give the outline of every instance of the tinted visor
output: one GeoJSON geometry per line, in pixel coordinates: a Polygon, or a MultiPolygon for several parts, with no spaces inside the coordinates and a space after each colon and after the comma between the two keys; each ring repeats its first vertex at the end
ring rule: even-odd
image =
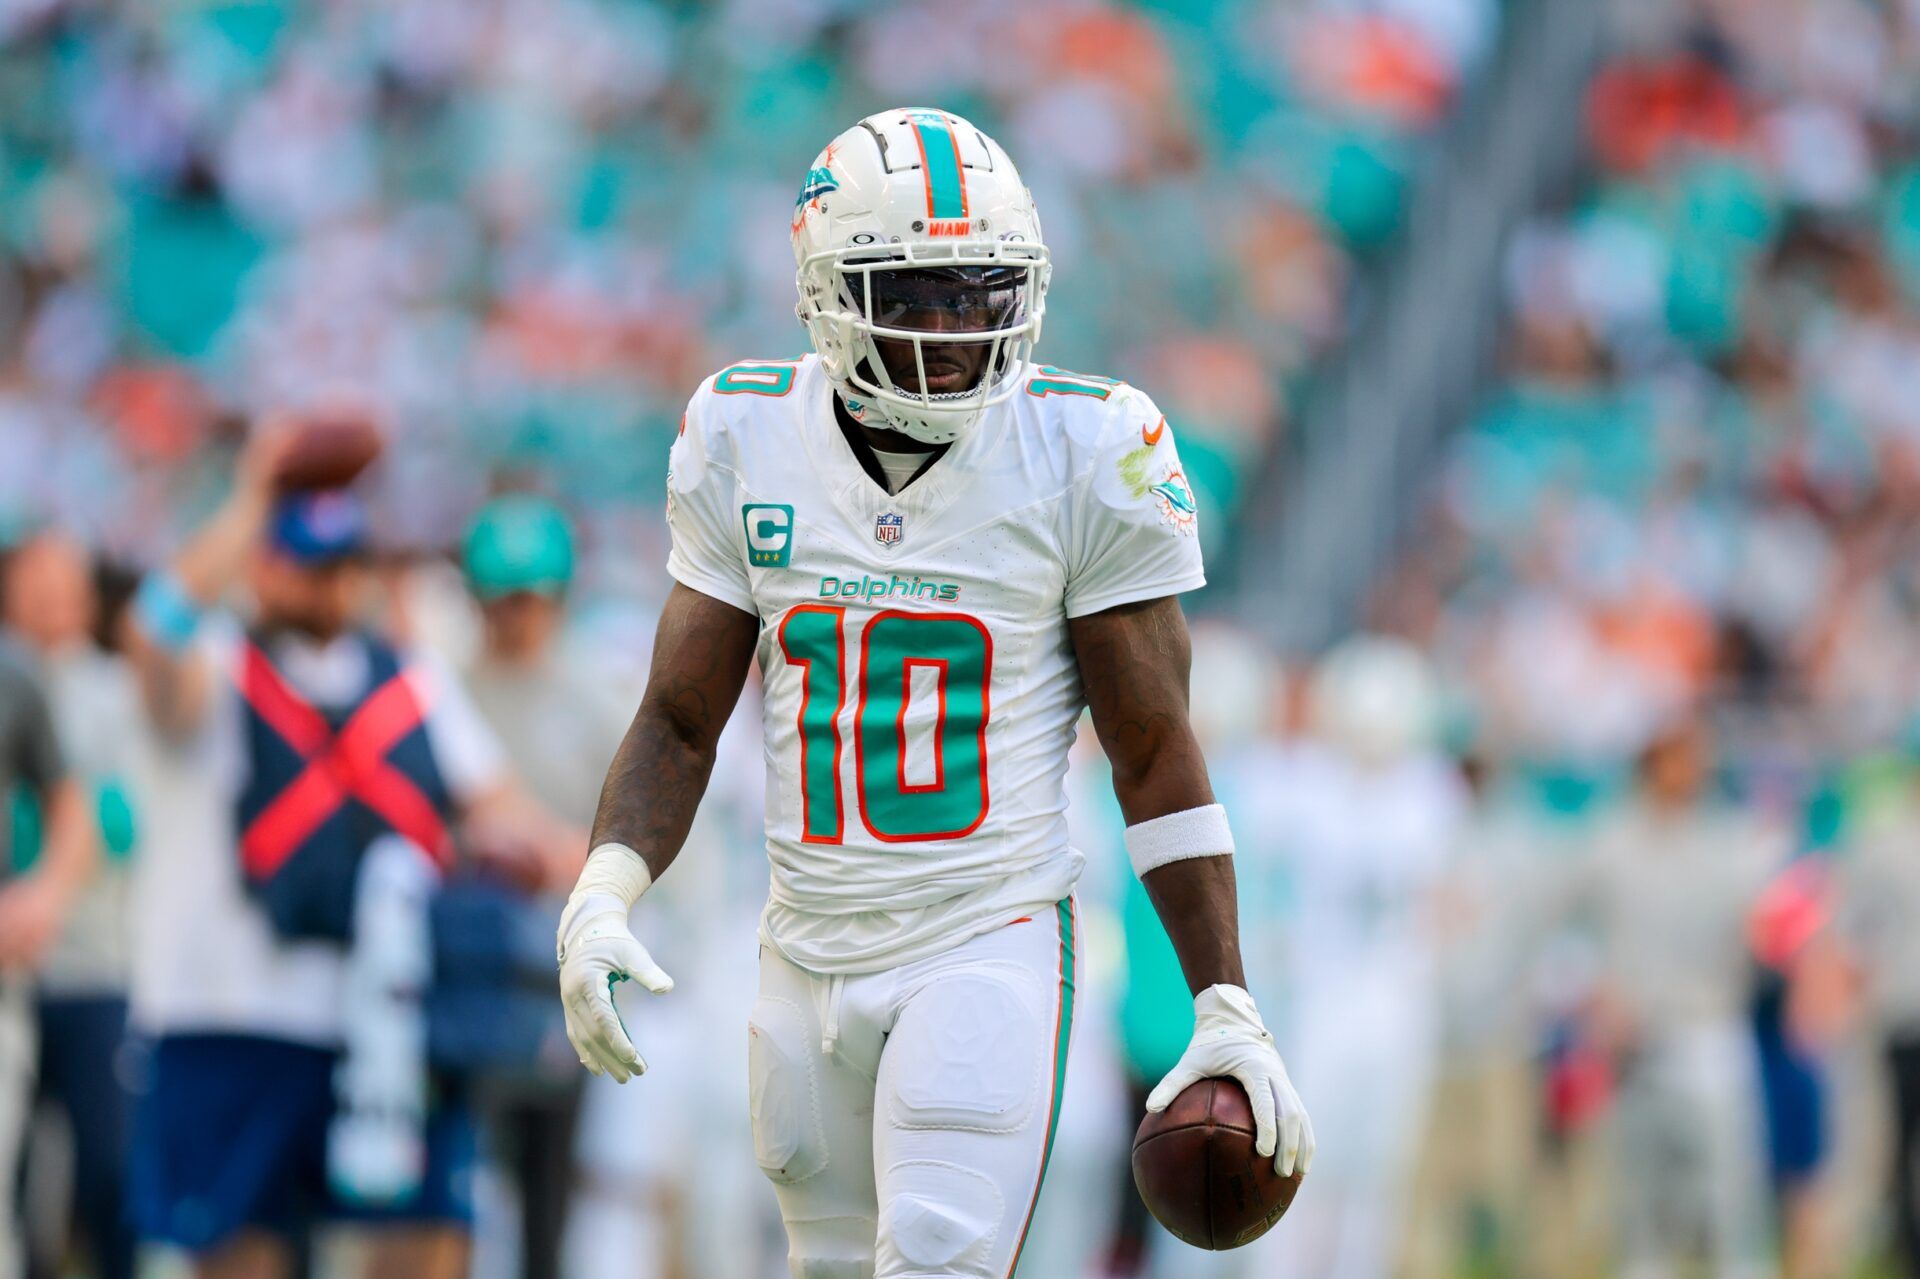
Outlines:
{"type": "Polygon", "coordinates": [[[954,267],[873,270],[848,282],[864,315],[874,326],[928,332],[995,332],[1018,324],[1023,314],[1027,267],[958,266],[954,267]]]}

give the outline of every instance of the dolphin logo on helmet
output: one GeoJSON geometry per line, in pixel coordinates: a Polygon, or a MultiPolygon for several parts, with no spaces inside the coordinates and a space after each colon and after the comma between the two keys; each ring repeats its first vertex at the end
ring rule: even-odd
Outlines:
{"type": "Polygon", "coordinates": [[[1017,389],[1019,367],[1029,359],[1040,332],[1051,265],[1030,193],[1004,149],[965,119],[934,108],[900,108],[871,115],[834,139],[810,167],[792,229],[799,298],[797,312],[827,375],[843,398],[859,401],[865,418],[927,443],[949,443],[1017,389]],[[882,273],[940,268],[989,271],[1019,291],[1010,316],[990,329],[942,331],[890,326],[875,317],[873,281],[882,273]],[[942,343],[989,347],[977,385],[957,391],[931,392],[897,384],[875,342],[908,344],[922,369],[926,352],[942,343]],[[831,162],[832,210],[824,210],[812,188],[831,162]]]}
{"type": "Polygon", "coordinates": [[[838,183],[829,167],[822,165],[810,169],[799,195],[796,200],[797,205],[804,204],[837,189],[838,183]]]}

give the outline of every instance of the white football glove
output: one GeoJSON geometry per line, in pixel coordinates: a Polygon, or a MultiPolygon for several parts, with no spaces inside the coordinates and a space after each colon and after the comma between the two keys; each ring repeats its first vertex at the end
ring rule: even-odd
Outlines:
{"type": "Polygon", "coordinates": [[[1167,1108],[1187,1087],[1206,1078],[1231,1077],[1241,1084],[1249,1097],[1256,1124],[1256,1153],[1274,1158],[1276,1171],[1282,1176],[1307,1173],[1316,1147],[1311,1122],[1249,992],[1236,986],[1214,984],[1195,998],[1196,1023],[1192,1040],[1178,1063],[1147,1097],[1146,1110],[1157,1113],[1167,1108]]]}
{"type": "Polygon", "coordinates": [[[667,994],[675,985],[628,929],[628,906],[607,893],[576,893],[565,907],[559,927],[557,955],[560,965],[560,985],[568,1037],[583,1065],[592,1073],[609,1075],[622,1084],[647,1068],[626,1031],[612,996],[614,983],[631,979],[654,994],[667,994]]]}

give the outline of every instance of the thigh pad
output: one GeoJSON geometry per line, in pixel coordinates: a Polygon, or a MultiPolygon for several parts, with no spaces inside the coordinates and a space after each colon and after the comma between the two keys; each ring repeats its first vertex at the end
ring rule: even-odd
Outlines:
{"type": "Polygon", "coordinates": [[[909,1002],[890,1036],[886,1051],[893,1056],[888,1119],[895,1128],[956,1130],[994,1133],[1018,1131],[1034,1121],[1038,1100],[1050,1071],[1059,1028],[1057,1008],[1048,1006],[1030,973],[982,967],[943,976],[909,1002]]]}
{"type": "Polygon", "coordinates": [[[751,1113],[756,1162],[775,1184],[793,1185],[825,1169],[828,1149],[821,1111],[817,1036],[813,1034],[807,1012],[796,1002],[779,996],[763,995],[754,1004],[749,1021],[749,1073],[751,1113]]]}

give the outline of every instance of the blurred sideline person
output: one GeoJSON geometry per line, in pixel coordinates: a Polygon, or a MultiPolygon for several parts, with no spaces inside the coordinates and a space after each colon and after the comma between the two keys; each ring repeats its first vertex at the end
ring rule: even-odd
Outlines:
{"type": "Polygon", "coordinates": [[[582,826],[590,822],[606,766],[625,729],[625,716],[606,695],[605,685],[587,666],[569,659],[564,645],[568,595],[575,567],[574,533],[565,515],[550,500],[530,495],[512,495],[491,500],[476,516],[464,540],[463,567],[483,620],[481,649],[465,674],[475,706],[495,729],[528,790],[556,817],[582,826]]]}
{"type": "Polygon", "coordinates": [[[1540,940],[1538,919],[1563,840],[1523,798],[1514,795],[1485,758],[1474,754],[1462,766],[1474,802],[1439,894],[1439,987],[1441,1035],[1436,1082],[1409,1214],[1407,1273],[1412,1279],[1448,1279],[1464,1264],[1471,1273],[1512,1273],[1519,1268],[1530,1157],[1536,1133],[1536,1092],[1530,1051],[1531,993],[1521,975],[1530,972],[1540,940]]]}
{"type": "Polygon", "coordinates": [[[1844,930],[1862,965],[1865,1027],[1887,1089],[1888,1142],[1885,1187],[1894,1256],[1906,1279],[1920,1279],[1920,929],[1914,921],[1920,920],[1920,796],[1910,785],[1909,793],[1861,832],[1844,880],[1844,930]]]}
{"type": "Polygon", "coordinates": [[[58,741],[54,720],[30,657],[12,638],[0,637],[0,797],[23,787],[40,805],[44,834],[39,859],[30,870],[14,872],[10,823],[0,823],[0,1279],[18,1279],[24,1263],[15,1185],[21,1144],[32,1103],[36,1062],[33,980],[56,942],[70,909],[92,873],[97,850],[80,785],[70,774],[58,741]]]}
{"type": "Polygon", "coordinates": [[[1620,1272],[1625,1279],[1658,1279],[1683,1273],[1696,1250],[1714,1279],[1753,1279],[1770,1273],[1757,1052],[1746,1014],[1752,962],[1747,929],[1750,911],[1788,850],[1782,833],[1752,814],[1716,802],[1709,790],[1715,759],[1710,729],[1704,718],[1691,714],[1666,728],[1643,750],[1635,795],[1599,825],[1576,894],[1600,946],[1602,975],[1590,1012],[1598,1040],[1612,1053],[1619,1084],[1610,1126],[1620,1272]]]}
{"type": "MultiPolygon", "coordinates": [[[[131,1194],[141,1238],[186,1250],[200,1275],[263,1279],[291,1274],[315,1227],[335,1217],[375,1227],[366,1256],[370,1274],[452,1279],[467,1267],[474,1137],[466,1101],[448,1079],[429,1075],[419,995],[432,966],[426,902],[452,849],[451,824],[526,832],[528,840],[492,839],[498,848],[537,848],[538,816],[516,789],[497,743],[449,673],[406,657],[357,624],[365,584],[363,511],[349,493],[276,496],[275,469],[294,433],[269,427],[248,441],[230,497],[168,566],[147,578],[135,603],[132,653],[155,740],[145,852],[137,868],[133,1021],[153,1042],[146,1086],[136,1105],[131,1194]],[[243,580],[251,607],[244,623],[220,607],[243,580]]],[[[519,866],[515,872],[536,880],[548,867],[519,866]]]]}
{"type": "Polygon", "coordinates": [[[1437,697],[1428,663],[1420,652],[1398,639],[1362,635],[1326,655],[1307,689],[1309,733],[1283,774],[1291,795],[1273,794],[1252,806],[1263,829],[1285,814],[1291,827],[1284,844],[1291,900],[1287,972],[1262,976],[1286,981],[1293,1006],[1280,1031],[1327,1131],[1341,1133],[1315,1164],[1312,1198],[1275,1230],[1234,1255],[1245,1279],[1276,1275],[1313,1279],[1386,1279],[1399,1265],[1411,1183],[1429,1108],[1440,1043],[1436,897],[1453,858],[1468,798],[1455,768],[1436,748],[1437,697]]]}
{"type": "MultiPolygon", "coordinates": [[[[730,882],[725,861],[740,860],[728,847],[741,823],[757,830],[763,820],[758,750],[730,730],[714,795],[689,835],[689,846],[711,851],[713,861],[669,882],[639,908],[663,957],[686,972],[686,998],[644,1010],[653,1079],[646,1094],[566,1071],[561,1091],[527,1080],[525,1104],[487,1114],[521,1188],[533,1184],[533,1202],[521,1201],[520,1273],[584,1273],[618,1256],[632,1277],[751,1274],[758,1269],[767,1204],[745,1130],[741,1151],[714,1150],[713,1115],[739,1113],[746,1082],[700,1047],[732,1032],[751,1001],[753,952],[737,943],[752,936],[752,920],[736,917],[757,886],[730,882]],[[544,1116],[540,1093],[573,1114],[544,1116]],[[754,792],[750,797],[727,794],[743,776],[754,792]],[[699,1167],[699,1194],[687,1194],[692,1167],[699,1167]]],[[[539,800],[568,822],[590,823],[606,768],[626,729],[625,709],[598,671],[567,651],[566,602],[576,563],[574,530],[556,504],[518,493],[492,500],[476,515],[463,544],[463,569],[482,616],[482,649],[466,670],[469,691],[539,800]]],[[[478,1263],[491,1266],[484,1221],[478,1263]]]]}
{"type": "MultiPolygon", "coordinates": [[[[72,1141],[72,1220],[84,1245],[91,1273],[102,1279],[129,1279],[133,1265],[133,1241],[123,1196],[130,1100],[125,1053],[129,867],[137,830],[130,785],[135,775],[140,708],[133,678],[123,659],[98,647],[101,605],[88,552],[70,537],[45,530],[25,540],[7,556],[2,610],[8,628],[35,651],[60,740],[95,823],[103,858],[98,872],[76,902],[39,971],[39,1096],[56,1110],[72,1141]]],[[[65,1260],[59,1253],[32,1258],[35,1274],[56,1275],[65,1260]]],[[[64,1250],[68,1232],[63,1219],[52,1241],[64,1250]]]]}
{"type": "MultiPolygon", "coordinates": [[[[562,654],[567,595],[575,563],[573,533],[563,513],[551,502],[528,494],[493,499],[475,516],[463,543],[463,566],[469,587],[481,610],[482,649],[464,673],[467,691],[533,797],[555,816],[584,830],[592,819],[599,783],[625,728],[619,704],[588,671],[562,654]]],[[[511,1178],[518,1205],[518,1274],[528,1279],[556,1279],[575,1179],[574,1146],[581,1101],[581,1076],[569,1064],[558,1072],[531,1068],[506,1077],[482,1076],[476,1094],[491,1151],[511,1178]]],[[[556,926],[562,902],[556,896],[539,898],[527,907],[547,916],[546,931],[556,926]]]]}
{"type": "Polygon", "coordinates": [[[1755,961],[1750,1013],[1759,1059],[1770,1182],[1779,1242],[1779,1266],[1782,1279],[1830,1279],[1834,1272],[1827,1176],[1831,1153],[1831,1053],[1853,1011],[1857,974],[1834,925],[1836,891],[1825,851],[1810,851],[1794,858],[1763,890],[1749,921],[1749,938],[1755,961]]]}

